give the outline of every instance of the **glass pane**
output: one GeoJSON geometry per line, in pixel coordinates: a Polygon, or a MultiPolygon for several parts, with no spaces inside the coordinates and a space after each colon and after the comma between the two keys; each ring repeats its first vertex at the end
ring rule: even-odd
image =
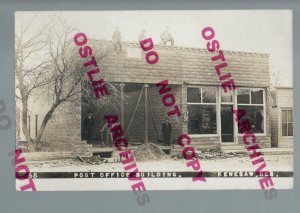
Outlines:
{"type": "Polygon", "coordinates": [[[286,110],[282,110],[282,123],[287,123],[287,111],[286,110]]]}
{"type": "Polygon", "coordinates": [[[288,136],[293,136],[293,123],[289,123],[288,126],[288,136]]]}
{"type": "Polygon", "coordinates": [[[221,89],[221,102],[233,102],[233,93],[232,95],[233,92],[231,90],[226,93],[225,94],[223,89],[221,89]]]}
{"type": "Polygon", "coordinates": [[[251,104],[263,104],[263,90],[259,89],[261,90],[256,90],[252,89],[251,92],[251,104]]]}
{"type": "Polygon", "coordinates": [[[216,103],[216,88],[214,87],[202,87],[203,103],[216,103]]]}
{"type": "Polygon", "coordinates": [[[287,123],[282,123],[282,136],[287,136],[287,123]]]}
{"type": "Polygon", "coordinates": [[[187,90],[187,102],[200,103],[201,103],[201,89],[199,88],[194,88],[188,87],[187,90]]]}
{"type": "Polygon", "coordinates": [[[188,134],[215,134],[217,133],[216,126],[216,106],[212,105],[188,105],[188,119],[189,117],[188,124],[188,134]]]}
{"type": "Polygon", "coordinates": [[[287,110],[287,122],[293,122],[293,116],[292,112],[294,111],[291,110],[287,110]]]}
{"type": "Polygon", "coordinates": [[[237,102],[238,104],[242,104],[242,103],[246,104],[250,104],[250,90],[248,89],[238,89],[237,102]]]}
{"type": "MultiPolygon", "coordinates": [[[[246,111],[246,115],[242,118],[242,120],[247,119],[249,119],[251,124],[251,131],[254,133],[263,133],[264,131],[264,119],[263,106],[238,106],[239,110],[243,109],[246,111]]],[[[240,133],[240,129],[239,127],[239,131],[240,133]]]]}

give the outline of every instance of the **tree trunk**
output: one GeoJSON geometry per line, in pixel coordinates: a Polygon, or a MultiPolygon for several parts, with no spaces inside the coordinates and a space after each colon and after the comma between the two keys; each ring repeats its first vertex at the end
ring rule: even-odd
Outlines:
{"type": "Polygon", "coordinates": [[[28,96],[24,95],[22,97],[22,130],[28,142],[29,147],[29,151],[32,152],[36,151],[35,144],[31,137],[27,124],[28,112],[28,96]]]}
{"type": "Polygon", "coordinates": [[[39,144],[44,132],[48,122],[52,117],[53,114],[56,108],[59,106],[60,102],[56,102],[50,109],[46,114],[42,122],[41,127],[40,127],[35,140],[36,149],[37,151],[38,145],[39,144]]]}

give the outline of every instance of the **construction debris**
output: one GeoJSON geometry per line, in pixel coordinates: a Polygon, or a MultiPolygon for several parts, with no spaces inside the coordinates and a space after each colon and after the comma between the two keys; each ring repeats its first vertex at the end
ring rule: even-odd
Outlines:
{"type": "Polygon", "coordinates": [[[168,157],[167,156],[157,145],[156,145],[152,143],[147,143],[140,145],[134,152],[134,156],[137,162],[138,161],[142,161],[157,160],[162,160],[168,157]]]}
{"type": "Polygon", "coordinates": [[[80,161],[91,165],[99,165],[104,163],[108,163],[108,160],[104,158],[101,158],[100,155],[95,156],[89,157],[85,157],[77,156],[77,157],[80,161]]]}
{"type": "Polygon", "coordinates": [[[50,144],[44,141],[40,141],[37,146],[37,151],[40,152],[51,152],[55,151],[51,148],[50,144]]]}
{"type": "MultiPolygon", "coordinates": [[[[208,150],[203,152],[199,151],[196,151],[196,153],[195,158],[202,159],[221,159],[237,157],[243,157],[248,155],[245,153],[238,153],[232,152],[228,153],[220,151],[214,150],[208,150]]],[[[182,153],[175,153],[171,155],[171,158],[183,159],[182,153]]]]}

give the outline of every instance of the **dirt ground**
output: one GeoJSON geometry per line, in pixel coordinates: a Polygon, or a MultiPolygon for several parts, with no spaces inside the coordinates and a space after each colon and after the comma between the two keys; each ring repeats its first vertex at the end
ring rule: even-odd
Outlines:
{"type": "MultiPolygon", "coordinates": [[[[122,172],[124,170],[123,166],[121,162],[109,163],[105,163],[98,165],[91,165],[80,161],[76,159],[71,159],[67,160],[38,161],[27,162],[31,172],[55,172],[62,171],[60,172],[77,171],[97,171],[102,172],[118,171],[122,172]]],[[[249,156],[238,156],[229,158],[221,159],[199,159],[202,167],[204,172],[205,171],[254,171],[255,169],[250,160],[249,156]]],[[[139,171],[190,171],[191,168],[186,167],[186,159],[180,159],[168,158],[168,159],[157,161],[137,162],[137,166],[139,169],[139,171]]],[[[266,164],[266,169],[270,171],[293,171],[293,154],[280,154],[282,155],[274,154],[275,155],[270,154],[264,156],[266,164]]]]}

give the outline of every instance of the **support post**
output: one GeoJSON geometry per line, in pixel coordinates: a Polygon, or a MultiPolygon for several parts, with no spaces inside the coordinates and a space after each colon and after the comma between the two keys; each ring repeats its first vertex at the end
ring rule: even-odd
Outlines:
{"type": "Polygon", "coordinates": [[[31,120],[29,115],[28,117],[28,126],[29,134],[31,137],[31,120]]]}
{"type": "Polygon", "coordinates": [[[144,85],[145,89],[145,143],[148,143],[148,88],[149,88],[147,84],[144,85]]]}
{"type": "Polygon", "coordinates": [[[37,137],[38,129],[38,115],[35,115],[35,137],[37,137]]]}
{"type": "Polygon", "coordinates": [[[120,85],[121,97],[121,125],[123,129],[125,128],[124,125],[124,88],[125,84],[123,81],[120,85]]]}

